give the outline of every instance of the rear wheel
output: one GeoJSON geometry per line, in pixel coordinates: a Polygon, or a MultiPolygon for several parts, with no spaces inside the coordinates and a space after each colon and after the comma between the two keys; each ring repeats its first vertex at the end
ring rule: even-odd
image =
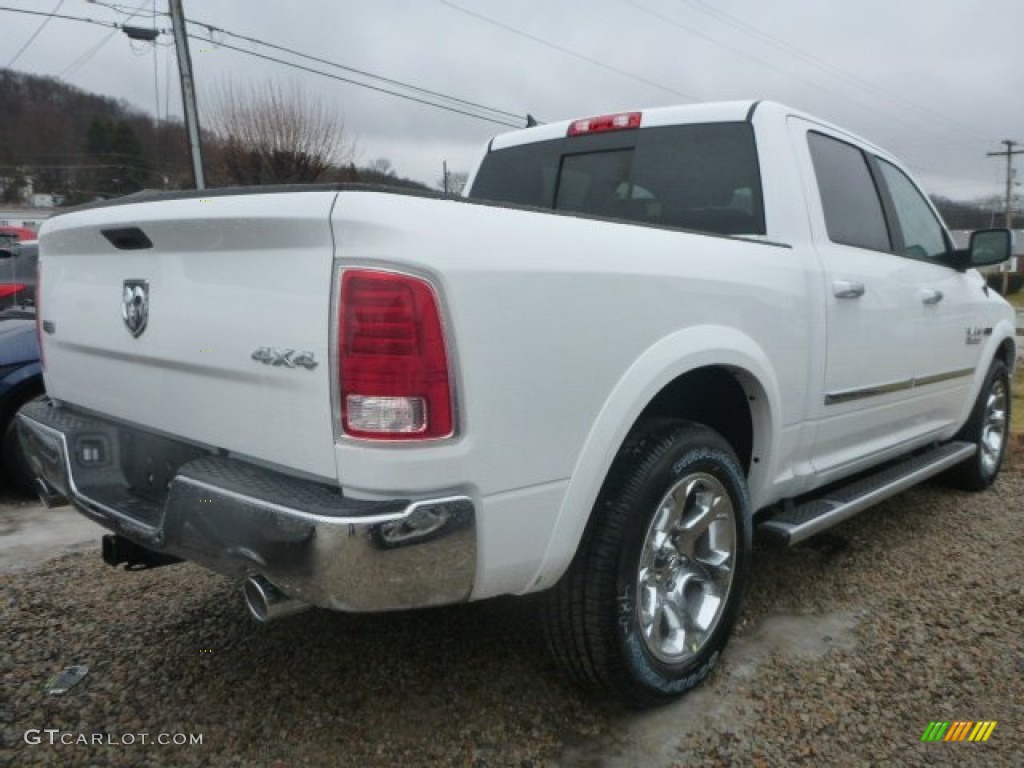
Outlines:
{"type": "Polygon", "coordinates": [[[968,422],[957,436],[957,439],[974,443],[977,447],[976,453],[968,460],[950,470],[948,478],[952,484],[961,489],[974,491],[986,489],[994,482],[1001,468],[1008,445],[1010,421],[1010,378],[1008,369],[1003,361],[996,359],[991,365],[968,422]]]}
{"type": "Polygon", "coordinates": [[[609,692],[636,706],[667,702],[702,682],[714,667],[736,621],[749,570],[751,530],[750,503],[743,473],[731,448],[716,432],[696,423],[676,422],[645,434],[622,449],[602,492],[576,556],[565,576],[545,597],[545,626],[548,643],[557,661],[576,679],[609,692]]]}
{"type": "Polygon", "coordinates": [[[29,398],[15,408],[7,424],[3,425],[0,437],[0,472],[3,482],[10,487],[27,494],[32,492],[35,477],[21,448],[20,442],[18,438],[16,413],[18,408],[30,402],[40,399],[43,395],[37,395],[29,398]]]}

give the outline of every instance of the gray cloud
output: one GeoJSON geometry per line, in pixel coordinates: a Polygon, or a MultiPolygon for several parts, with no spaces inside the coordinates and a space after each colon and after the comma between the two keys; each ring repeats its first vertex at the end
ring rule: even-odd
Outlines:
{"type": "MultiPolygon", "coordinates": [[[[965,0],[864,0],[856,4],[792,0],[769,3],[746,0],[542,0],[379,0],[369,3],[300,0],[286,4],[252,0],[184,0],[190,18],[461,99],[550,120],[646,106],[740,98],[776,99],[847,127],[902,157],[930,191],[961,196],[1001,193],[1004,166],[984,154],[1001,149],[1001,139],[1024,139],[1024,102],[1015,95],[1024,4],[993,0],[983,5],[965,0]]],[[[208,99],[219,82],[273,79],[296,82],[339,108],[364,160],[387,156],[399,173],[434,184],[446,159],[452,168],[469,168],[490,136],[506,128],[259,60],[223,46],[191,42],[201,99],[208,99]]],[[[109,29],[54,19],[17,60],[15,69],[65,78],[74,85],[125,100],[150,113],[169,103],[173,115],[181,112],[171,47],[152,48],[115,35],[83,65],[68,68],[107,36],[109,29]]],[[[5,65],[40,25],[40,18],[0,11],[4,29],[0,65],[5,65]]],[[[66,0],[60,13],[121,22],[127,15],[85,0],[66,0]]],[[[143,9],[130,23],[147,26],[153,3],[124,0],[124,7],[143,9]]],[[[299,62],[294,58],[214,33],[214,39],[299,62]]],[[[54,7],[27,0],[5,0],[7,6],[38,11],[54,7]]],[[[159,15],[154,24],[166,30],[169,20],[159,15]]]]}

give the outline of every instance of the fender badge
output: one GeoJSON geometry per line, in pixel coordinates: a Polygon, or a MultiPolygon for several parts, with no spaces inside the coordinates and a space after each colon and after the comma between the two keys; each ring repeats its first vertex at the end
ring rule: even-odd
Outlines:
{"type": "Polygon", "coordinates": [[[288,349],[265,347],[259,347],[251,354],[251,359],[271,366],[291,368],[301,367],[311,370],[317,367],[318,363],[313,352],[288,349]]]}

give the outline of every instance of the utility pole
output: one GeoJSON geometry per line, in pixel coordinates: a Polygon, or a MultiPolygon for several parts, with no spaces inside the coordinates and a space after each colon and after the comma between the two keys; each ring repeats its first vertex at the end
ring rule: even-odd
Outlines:
{"type": "Polygon", "coordinates": [[[1019,143],[1011,140],[1005,140],[1001,143],[1007,146],[1006,151],[986,153],[988,157],[1006,156],[1006,174],[1005,211],[1005,226],[1012,230],[1012,202],[1013,172],[1012,159],[1014,155],[1024,154],[1024,149],[1020,150],[1014,150],[1014,147],[1019,143]]]}
{"type": "Polygon", "coordinates": [[[169,0],[169,7],[174,35],[180,75],[184,114],[191,156],[196,189],[205,189],[205,182],[198,115],[190,54],[188,46],[184,13],[181,0],[169,0]]]}
{"type": "MultiPolygon", "coordinates": [[[[1006,151],[987,153],[989,157],[1005,156],[1007,165],[1006,170],[1005,215],[1005,227],[1012,231],[1013,227],[1012,212],[1013,170],[1013,155],[1024,154],[1024,150],[1013,150],[1017,142],[1010,140],[1005,140],[1001,143],[1006,145],[1006,151]]],[[[1007,264],[1000,267],[1003,274],[1002,295],[1007,296],[1009,278],[1009,268],[1007,264]]]]}

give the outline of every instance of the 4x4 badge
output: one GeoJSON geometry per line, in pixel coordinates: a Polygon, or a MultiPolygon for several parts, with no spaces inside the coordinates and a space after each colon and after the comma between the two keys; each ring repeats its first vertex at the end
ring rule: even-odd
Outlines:
{"type": "Polygon", "coordinates": [[[138,279],[126,279],[123,283],[122,306],[122,317],[126,327],[133,337],[139,337],[147,327],[149,310],[149,281],[138,279]]]}
{"type": "Polygon", "coordinates": [[[318,364],[312,351],[266,347],[259,347],[252,353],[251,358],[256,361],[273,366],[290,368],[301,367],[310,370],[314,369],[318,364]]]}

